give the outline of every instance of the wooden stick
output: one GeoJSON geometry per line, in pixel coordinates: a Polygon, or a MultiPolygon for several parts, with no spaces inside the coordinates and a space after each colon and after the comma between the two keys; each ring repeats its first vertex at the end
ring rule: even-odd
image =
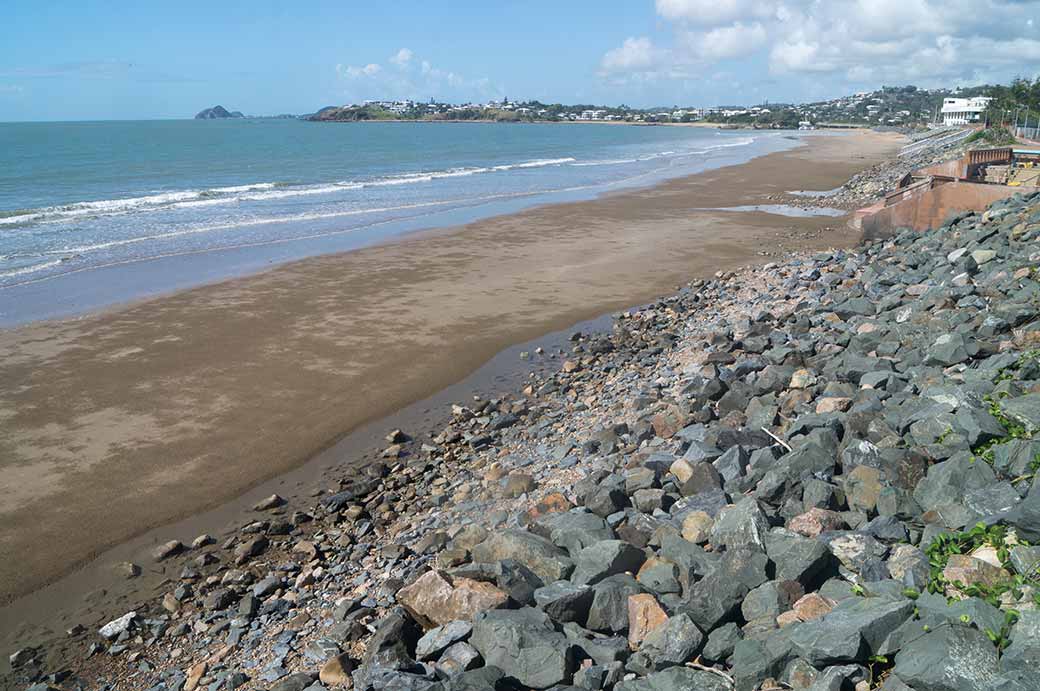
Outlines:
{"type": "Polygon", "coordinates": [[[759,428],[777,443],[784,448],[789,452],[792,452],[792,447],[787,443],[772,433],[764,427],[759,428]]]}

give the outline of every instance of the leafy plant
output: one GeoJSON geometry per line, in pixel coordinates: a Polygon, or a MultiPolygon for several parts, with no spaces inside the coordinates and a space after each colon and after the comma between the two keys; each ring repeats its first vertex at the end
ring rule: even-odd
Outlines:
{"type": "Polygon", "coordinates": [[[1010,635],[1011,630],[1020,617],[1020,613],[1016,610],[1012,609],[1005,610],[1005,619],[999,631],[994,631],[988,627],[984,632],[997,649],[998,655],[1002,653],[1011,642],[1010,635]]]}

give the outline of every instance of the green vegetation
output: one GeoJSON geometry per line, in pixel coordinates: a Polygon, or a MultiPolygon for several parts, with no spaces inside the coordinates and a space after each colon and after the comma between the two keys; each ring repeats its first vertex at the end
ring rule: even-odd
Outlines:
{"type": "Polygon", "coordinates": [[[969,531],[939,534],[925,550],[931,569],[928,592],[944,595],[949,585],[969,597],[979,597],[995,607],[1000,607],[1000,597],[1007,593],[1018,599],[1022,596],[1022,585],[1036,585],[1032,580],[1033,574],[1015,574],[1015,570],[1010,561],[1010,548],[1016,545],[1029,545],[1024,540],[1009,541],[1006,527],[1000,524],[988,526],[981,522],[969,531]],[[989,585],[980,583],[966,584],[957,581],[951,582],[946,579],[943,573],[952,555],[969,554],[983,545],[993,547],[1002,566],[1012,576],[1006,582],[989,585]]]}
{"type": "Polygon", "coordinates": [[[1016,139],[1006,127],[998,126],[980,130],[972,134],[966,139],[966,143],[980,142],[992,146],[1008,146],[1016,143],[1016,139]]]}

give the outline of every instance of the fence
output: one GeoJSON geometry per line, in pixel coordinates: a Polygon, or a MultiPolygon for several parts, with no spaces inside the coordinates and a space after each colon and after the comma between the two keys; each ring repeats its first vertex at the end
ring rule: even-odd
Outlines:
{"type": "Polygon", "coordinates": [[[1016,138],[1017,137],[1028,139],[1036,140],[1040,134],[1040,126],[1035,127],[1015,127],[1014,129],[1016,138]]]}
{"type": "Polygon", "coordinates": [[[904,156],[917,153],[928,149],[937,148],[943,148],[959,142],[971,135],[975,130],[968,128],[966,129],[958,129],[949,134],[944,133],[937,136],[930,137],[910,144],[901,149],[899,156],[904,156]]]}

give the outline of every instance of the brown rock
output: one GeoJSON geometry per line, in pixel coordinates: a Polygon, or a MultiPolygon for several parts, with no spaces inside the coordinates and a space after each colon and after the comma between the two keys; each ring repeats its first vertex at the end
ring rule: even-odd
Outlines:
{"type": "Polygon", "coordinates": [[[253,508],[257,511],[264,511],[273,509],[281,506],[286,503],[284,499],[277,494],[273,494],[268,497],[255,504],[253,508]]]}
{"type": "Polygon", "coordinates": [[[141,568],[137,564],[130,562],[120,562],[114,566],[115,573],[124,579],[130,579],[138,577],[141,573],[141,568]]]}
{"type": "Polygon", "coordinates": [[[704,544],[709,540],[711,531],[714,525],[714,520],[710,515],[703,511],[695,511],[687,516],[683,521],[682,528],[682,537],[686,540],[698,544],[704,544]]]}
{"type": "Polygon", "coordinates": [[[162,561],[168,558],[176,555],[184,551],[185,547],[179,540],[171,540],[158,546],[153,552],[153,556],[156,561],[162,561]]]}
{"type": "Polygon", "coordinates": [[[859,509],[868,512],[874,512],[882,488],[881,475],[878,469],[861,465],[854,468],[846,477],[844,484],[847,502],[850,509],[855,510],[859,509]]]}
{"type": "Polygon", "coordinates": [[[438,571],[428,571],[397,593],[397,600],[410,614],[427,629],[456,620],[470,621],[477,612],[504,607],[510,598],[507,593],[491,584],[464,578],[451,579],[445,573],[438,571]]]}
{"type": "MultiPolygon", "coordinates": [[[[943,571],[943,578],[951,583],[960,583],[966,585],[980,584],[987,586],[993,586],[1010,580],[1010,574],[1005,570],[976,557],[964,554],[955,554],[950,556],[946,566],[943,571]]],[[[953,596],[962,596],[957,588],[951,585],[948,589],[947,594],[953,596]]]]}
{"type": "Polygon", "coordinates": [[[674,405],[669,405],[652,417],[651,422],[657,436],[666,439],[673,437],[683,427],[684,421],[684,416],[678,407],[674,405]]]}
{"type": "Polygon", "coordinates": [[[845,397],[827,397],[818,399],[815,411],[818,414],[822,414],[847,411],[852,404],[852,399],[845,397]]]}
{"type": "Polygon", "coordinates": [[[512,472],[506,481],[505,494],[511,497],[517,497],[530,492],[536,487],[536,483],[532,475],[520,472],[512,472]]]}
{"type": "Polygon", "coordinates": [[[653,595],[645,593],[628,596],[629,633],[628,638],[630,646],[635,650],[649,633],[667,621],[668,617],[653,595]]]}
{"type": "Polygon", "coordinates": [[[788,529],[808,537],[818,537],[823,531],[836,530],[844,523],[838,513],[830,510],[815,507],[789,520],[787,525],[788,529]]]}
{"type": "Polygon", "coordinates": [[[319,679],[321,683],[330,686],[337,686],[349,689],[352,685],[352,679],[351,675],[356,667],[355,662],[345,654],[341,654],[331,658],[324,663],[319,672],[319,679]]]}
{"type": "Polygon", "coordinates": [[[805,389],[815,385],[817,378],[813,372],[807,369],[799,369],[793,373],[789,384],[789,388],[794,389],[805,389]]]}
{"type": "Polygon", "coordinates": [[[183,691],[194,691],[199,685],[199,683],[208,669],[208,663],[204,661],[193,666],[188,670],[185,683],[183,687],[183,691]]]}
{"type": "Polygon", "coordinates": [[[253,538],[239,545],[234,551],[236,564],[241,565],[265,551],[269,543],[266,537],[261,535],[253,538]]]}
{"type": "Polygon", "coordinates": [[[525,516],[526,519],[525,524],[529,524],[543,516],[554,513],[563,513],[575,507],[566,496],[559,492],[555,492],[547,495],[527,510],[525,516]]]}
{"type": "Polygon", "coordinates": [[[800,622],[801,621],[797,615],[793,610],[788,610],[777,616],[776,621],[779,628],[783,628],[791,624],[800,622]]]}
{"type": "Polygon", "coordinates": [[[671,464],[669,470],[679,481],[680,486],[689,480],[693,472],[693,467],[691,463],[684,459],[680,458],[671,464]]]}
{"type": "Polygon", "coordinates": [[[809,593],[797,600],[794,604],[791,611],[801,621],[808,621],[822,616],[830,612],[835,606],[834,602],[816,593],[809,593]]]}

